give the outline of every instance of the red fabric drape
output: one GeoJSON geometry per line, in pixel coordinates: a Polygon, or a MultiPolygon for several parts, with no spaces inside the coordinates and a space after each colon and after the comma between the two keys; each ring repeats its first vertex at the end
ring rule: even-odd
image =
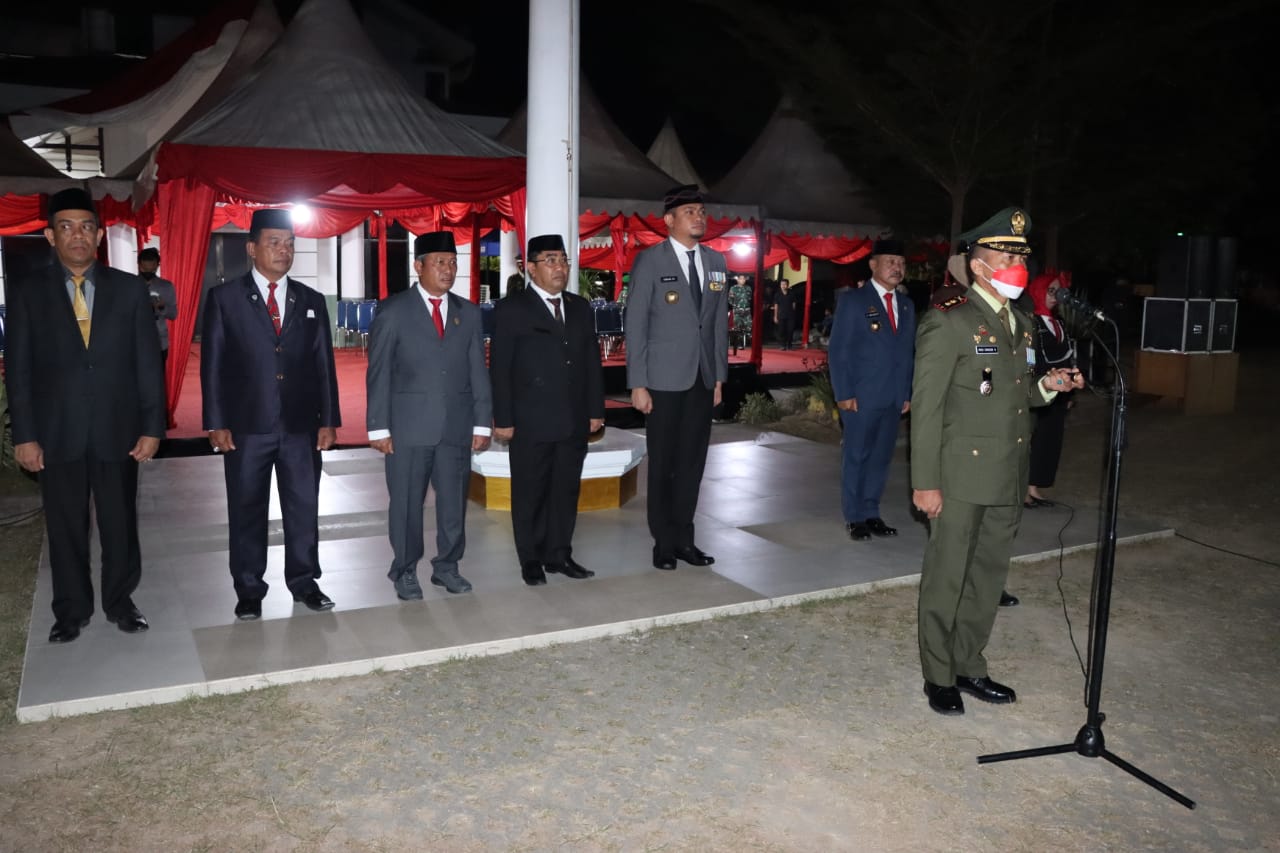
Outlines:
{"type": "Polygon", "coordinates": [[[205,184],[232,197],[274,204],[303,201],[322,207],[341,209],[392,209],[416,205],[482,201],[487,203],[524,185],[526,164],[522,157],[490,158],[361,153],[268,148],[222,147],[164,144],[157,154],[158,179],[161,183],[176,179],[205,184]]]}
{"type": "Polygon", "coordinates": [[[42,212],[42,198],[38,195],[17,195],[7,194],[0,197],[0,236],[25,234],[45,227],[46,220],[42,212]]]}
{"type": "Polygon", "coordinates": [[[378,287],[379,299],[386,299],[389,292],[388,283],[387,260],[387,243],[386,239],[387,223],[386,219],[379,214],[374,220],[377,224],[377,231],[378,245],[377,249],[378,271],[378,287]]]}
{"type": "Polygon", "coordinates": [[[174,426],[173,417],[180,394],[199,304],[214,209],[214,189],[202,184],[191,185],[181,181],[170,181],[160,184],[158,191],[158,218],[157,229],[163,246],[166,277],[174,282],[178,300],[178,319],[171,325],[170,350],[166,372],[169,426],[174,426]]]}

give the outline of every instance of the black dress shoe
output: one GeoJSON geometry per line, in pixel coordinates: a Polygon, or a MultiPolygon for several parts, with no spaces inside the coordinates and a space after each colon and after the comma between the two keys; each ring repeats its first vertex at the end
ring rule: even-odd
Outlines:
{"type": "Polygon", "coordinates": [[[237,619],[243,621],[251,621],[261,618],[261,599],[242,599],[237,602],[234,612],[237,619]]]}
{"type": "Polygon", "coordinates": [[[1011,607],[1016,606],[1020,603],[1020,599],[1010,594],[1006,591],[1002,591],[999,603],[999,607],[1011,607]]]}
{"type": "Polygon", "coordinates": [[[971,678],[962,676],[956,676],[956,689],[966,692],[983,701],[998,704],[1006,704],[1016,702],[1016,694],[1013,689],[993,681],[986,677],[971,678]]]}
{"type": "Polygon", "coordinates": [[[846,524],[847,531],[851,539],[855,541],[861,541],[870,539],[871,535],[870,529],[865,522],[859,521],[857,522],[850,522],[846,524]]]}
{"type": "Polygon", "coordinates": [[[525,583],[530,586],[544,585],[547,583],[542,562],[532,561],[526,561],[521,564],[521,576],[525,583]]]}
{"type": "Polygon", "coordinates": [[[675,557],[693,566],[700,566],[698,567],[713,565],[715,561],[714,557],[705,553],[695,546],[691,545],[683,547],[676,548],[674,552],[675,557]]]}
{"type": "Polygon", "coordinates": [[[675,557],[671,554],[661,553],[655,548],[653,552],[653,567],[657,569],[669,571],[677,569],[675,557]]]}
{"type": "Polygon", "coordinates": [[[472,585],[456,571],[443,575],[432,574],[430,580],[433,585],[439,586],[445,588],[448,593],[455,594],[460,594],[472,591],[472,585]]]}
{"type": "Polygon", "coordinates": [[[76,640],[83,629],[89,625],[90,619],[81,620],[57,620],[51,630],[48,638],[50,643],[67,643],[76,640]]]}
{"type": "Polygon", "coordinates": [[[122,632],[129,633],[146,632],[149,628],[149,624],[141,612],[131,604],[123,613],[115,615],[107,615],[107,620],[117,626],[122,632]]]}
{"type": "Polygon", "coordinates": [[[334,602],[317,587],[301,595],[295,593],[293,597],[295,602],[303,603],[308,609],[319,612],[331,610],[335,606],[334,602]]]}
{"type": "Polygon", "coordinates": [[[930,708],[939,714],[948,715],[964,715],[964,707],[962,698],[956,686],[942,686],[925,681],[924,686],[924,692],[928,699],[930,708]]]}
{"type": "Polygon", "coordinates": [[[883,520],[877,517],[866,519],[864,523],[869,532],[877,536],[888,537],[896,536],[898,533],[897,529],[889,526],[883,522],[883,520]]]}
{"type": "Polygon", "coordinates": [[[573,579],[584,579],[592,577],[596,574],[592,570],[588,570],[569,557],[563,564],[554,564],[548,563],[544,565],[545,571],[549,573],[557,573],[573,579]]]}

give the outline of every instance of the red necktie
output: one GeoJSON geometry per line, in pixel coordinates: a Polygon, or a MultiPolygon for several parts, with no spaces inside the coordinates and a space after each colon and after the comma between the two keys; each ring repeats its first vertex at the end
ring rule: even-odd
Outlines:
{"type": "Polygon", "coordinates": [[[890,326],[892,331],[896,334],[896,320],[894,312],[893,299],[893,292],[884,293],[884,298],[890,326]]]}
{"type": "Polygon", "coordinates": [[[435,327],[439,337],[444,338],[444,325],[441,313],[441,298],[429,298],[429,301],[432,305],[432,315],[435,327]]]}
{"type": "Polygon", "coordinates": [[[1050,317],[1050,321],[1052,325],[1056,340],[1060,343],[1063,339],[1062,329],[1056,318],[1050,317]]]}
{"type": "Polygon", "coordinates": [[[280,313],[278,303],[275,296],[277,286],[277,282],[269,282],[267,304],[267,309],[271,318],[276,334],[279,335],[282,327],[280,313]]]}
{"type": "Polygon", "coordinates": [[[554,311],[554,317],[557,322],[561,324],[564,322],[561,310],[561,298],[552,298],[547,300],[549,301],[553,307],[554,311]]]}

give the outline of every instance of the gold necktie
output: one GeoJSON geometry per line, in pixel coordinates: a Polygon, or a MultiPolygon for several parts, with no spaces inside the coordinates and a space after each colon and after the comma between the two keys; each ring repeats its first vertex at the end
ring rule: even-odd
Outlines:
{"type": "Polygon", "coordinates": [[[71,275],[74,286],[73,308],[85,346],[89,347],[91,319],[84,293],[85,276],[81,275],[71,275]]]}

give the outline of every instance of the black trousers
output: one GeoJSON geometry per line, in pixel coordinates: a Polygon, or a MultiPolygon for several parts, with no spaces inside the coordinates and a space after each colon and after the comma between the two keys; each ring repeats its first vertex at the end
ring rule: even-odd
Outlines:
{"type": "Polygon", "coordinates": [[[270,586],[263,580],[266,568],[271,478],[274,469],[277,480],[284,534],[284,572],[286,585],[295,595],[310,592],[321,572],[318,560],[318,497],[322,458],[316,447],[317,433],[286,434],[240,435],[232,436],[237,448],[223,456],[228,509],[230,570],[237,595],[242,600],[262,599],[270,586]]]}
{"type": "Polygon", "coordinates": [[[710,439],[714,394],[699,378],[690,389],[676,392],[650,390],[654,408],[646,418],[646,436],[648,459],[648,487],[647,508],[649,526],[658,554],[670,554],[674,549],[694,545],[694,517],[710,439]]]}
{"type": "Polygon", "coordinates": [[[520,562],[536,561],[558,565],[564,564],[572,554],[572,539],[575,527],[582,469],[587,450],[585,435],[557,441],[545,442],[522,440],[518,428],[509,449],[511,472],[511,512],[517,555],[520,562]]]}
{"type": "Polygon", "coordinates": [[[137,525],[136,504],[138,464],[127,456],[124,461],[103,462],[87,459],[46,466],[39,474],[49,544],[53,594],[52,609],[56,620],[81,621],[90,618],[94,611],[94,596],[90,563],[90,527],[89,502],[92,495],[102,551],[101,594],[103,612],[113,616],[122,615],[132,603],[130,597],[140,581],[141,561],[137,525]]]}
{"type": "Polygon", "coordinates": [[[1029,485],[1039,488],[1048,488],[1053,486],[1058,468],[1064,439],[1067,410],[1067,400],[1065,395],[1059,395],[1051,403],[1035,410],[1036,420],[1030,446],[1030,454],[1029,485]]]}

